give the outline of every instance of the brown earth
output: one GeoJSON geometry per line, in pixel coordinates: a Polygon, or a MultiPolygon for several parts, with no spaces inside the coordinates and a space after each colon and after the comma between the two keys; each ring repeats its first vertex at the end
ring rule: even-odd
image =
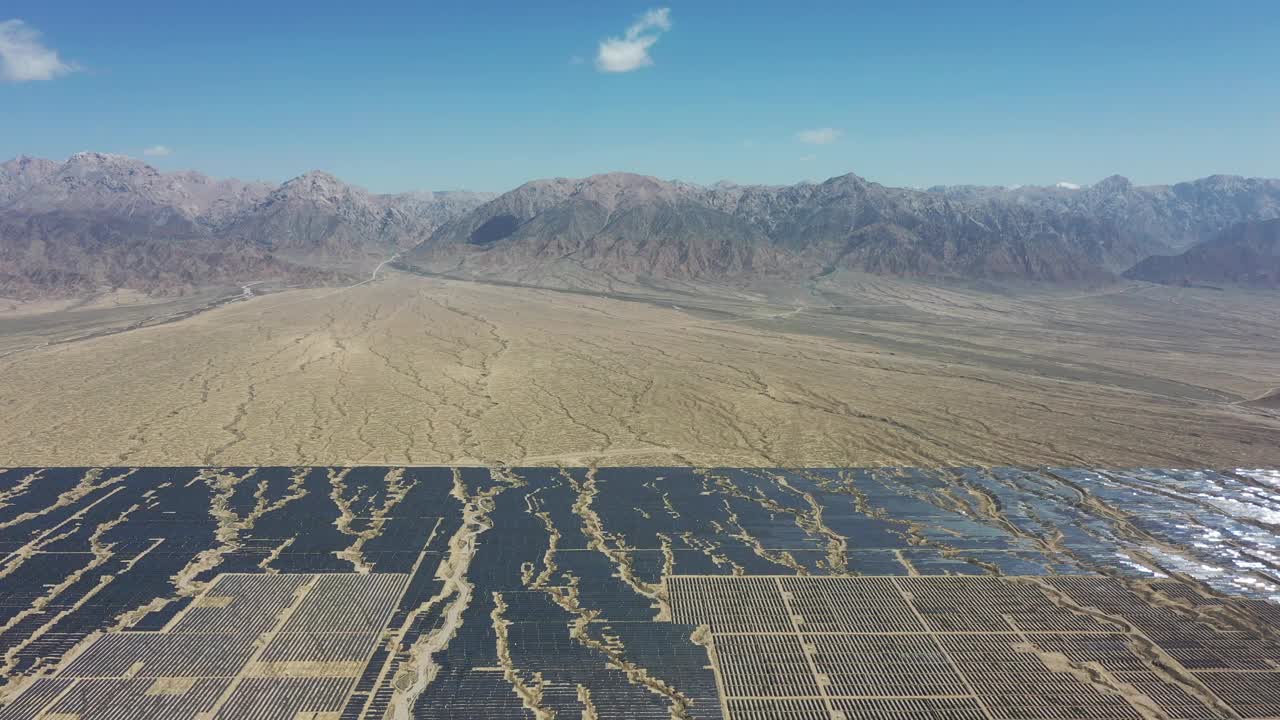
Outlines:
{"type": "Polygon", "coordinates": [[[0,465],[348,465],[352,464],[853,465],[1058,464],[1234,467],[1280,464],[1280,417],[1242,403],[1280,385],[1280,319],[1274,295],[1133,285],[1086,293],[955,290],[857,275],[833,274],[811,288],[760,295],[709,289],[697,293],[587,294],[393,274],[347,289],[291,290],[222,305],[188,317],[122,332],[95,335],[87,325],[119,329],[125,308],[0,309],[0,465]],[[40,328],[75,327],[67,337],[40,328]],[[90,323],[74,313],[97,312],[90,323]]]}

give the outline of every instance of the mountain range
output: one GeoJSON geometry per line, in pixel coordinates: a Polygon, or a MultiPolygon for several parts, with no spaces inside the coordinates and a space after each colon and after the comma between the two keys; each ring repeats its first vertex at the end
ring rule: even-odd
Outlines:
{"type": "Polygon", "coordinates": [[[179,292],[195,286],[273,279],[296,284],[321,284],[358,276],[385,259],[420,242],[442,224],[495,197],[486,193],[454,192],[375,195],[342,182],[325,172],[310,172],[281,184],[212,179],[195,172],[162,173],[141,161],[126,156],[80,152],[63,163],[25,156],[0,164],[0,295],[23,297],[46,294],[69,294],[104,287],[131,287],[153,292],[179,292]]]}
{"type": "Polygon", "coordinates": [[[845,269],[900,276],[1059,282],[1095,282],[1109,280],[1149,256],[1180,251],[1238,222],[1280,217],[1280,181],[1217,176],[1175,185],[1139,187],[1116,175],[1084,189],[1057,187],[937,187],[926,190],[887,187],[851,174],[792,186],[746,186],[723,183],[705,187],[616,172],[577,180],[560,179],[532,181],[450,222],[404,257],[402,265],[439,273],[543,282],[601,272],[624,279],[725,277],[758,275],[808,277],[845,269]]]}
{"type": "Polygon", "coordinates": [[[458,276],[564,286],[592,285],[603,278],[628,282],[802,280],[842,270],[912,277],[1083,283],[1105,282],[1125,273],[1148,280],[1166,276],[1143,268],[1143,260],[1195,248],[1237,224],[1280,218],[1280,181],[1219,175],[1173,185],[1137,186],[1117,175],[1085,188],[941,186],[924,190],[888,187],[851,174],[789,186],[699,185],[625,173],[532,181],[501,195],[465,192],[374,195],[316,170],[280,184],[211,179],[195,172],[163,173],[136,158],[81,152],[62,162],[23,157],[0,164],[0,296],[67,294],[100,287],[133,287],[152,292],[176,292],[195,285],[267,279],[310,285],[358,276],[392,255],[407,269],[458,276]]]}

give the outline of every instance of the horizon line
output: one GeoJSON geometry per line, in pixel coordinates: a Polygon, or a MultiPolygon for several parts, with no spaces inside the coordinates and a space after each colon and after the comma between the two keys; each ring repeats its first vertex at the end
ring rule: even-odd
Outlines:
{"type": "Polygon", "coordinates": [[[346,185],[376,196],[385,196],[423,192],[437,193],[464,192],[503,195],[535,182],[564,180],[581,181],[613,175],[626,175],[655,180],[663,183],[688,185],[704,189],[714,189],[719,186],[750,188],[780,188],[824,184],[830,181],[851,176],[885,188],[927,193],[942,189],[968,188],[1013,191],[1025,189],[1078,191],[1088,189],[1116,178],[1126,181],[1138,189],[1164,188],[1218,178],[1230,178],[1251,181],[1280,182],[1280,177],[1258,176],[1219,172],[1193,178],[1169,182],[1137,184],[1121,173],[1114,173],[1091,183],[1077,183],[1062,181],[1052,184],[1018,183],[999,185],[976,183],[941,183],[924,186],[888,185],[850,171],[819,180],[807,179],[791,183],[753,183],[722,179],[707,184],[678,178],[668,178],[626,170],[611,170],[580,176],[547,175],[531,178],[505,190],[479,190],[470,188],[404,189],[382,192],[371,191],[362,185],[345,180],[334,172],[318,168],[310,169],[281,181],[250,179],[237,176],[214,176],[195,168],[161,169],[147,159],[130,154],[90,150],[73,152],[62,160],[24,153],[20,153],[0,163],[7,164],[26,159],[65,164],[78,155],[95,155],[126,159],[150,167],[162,175],[195,173],[215,181],[235,180],[240,182],[269,184],[278,187],[310,174],[322,173],[334,178],[346,185]]]}

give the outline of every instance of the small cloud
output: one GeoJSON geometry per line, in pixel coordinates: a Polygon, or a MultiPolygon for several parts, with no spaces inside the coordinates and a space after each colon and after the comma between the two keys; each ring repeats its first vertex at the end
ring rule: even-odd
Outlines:
{"type": "Polygon", "coordinates": [[[670,9],[663,7],[649,10],[628,27],[623,38],[608,38],[600,42],[596,62],[597,68],[603,72],[617,73],[628,72],[652,65],[653,61],[649,54],[649,49],[658,41],[662,34],[671,29],[670,9]]]}
{"type": "Polygon", "coordinates": [[[799,131],[796,135],[797,140],[803,143],[818,145],[826,145],[834,143],[842,136],[843,132],[838,129],[827,127],[799,131]]]}
{"type": "Polygon", "coordinates": [[[1082,187],[1078,184],[1065,181],[1061,181],[1056,184],[1057,188],[1072,190],[1078,190],[1082,187]]]}
{"type": "Polygon", "coordinates": [[[802,155],[799,159],[806,162],[813,161],[817,159],[817,155],[813,154],[808,154],[802,155]]]}
{"type": "Polygon", "coordinates": [[[49,80],[80,69],[73,63],[64,62],[55,51],[43,45],[41,41],[41,33],[21,20],[13,19],[0,22],[0,79],[14,83],[49,80]]]}
{"type": "Polygon", "coordinates": [[[172,150],[168,147],[163,145],[154,145],[143,150],[143,155],[150,157],[166,157],[172,154],[172,150]]]}

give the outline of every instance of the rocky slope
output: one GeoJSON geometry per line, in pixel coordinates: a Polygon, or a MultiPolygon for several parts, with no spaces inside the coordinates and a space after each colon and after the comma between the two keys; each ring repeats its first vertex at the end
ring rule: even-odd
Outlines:
{"type": "Polygon", "coordinates": [[[1196,245],[1180,255],[1149,257],[1125,273],[1126,277],[1164,284],[1189,285],[1232,285],[1268,288],[1280,288],[1280,220],[1236,224],[1211,240],[1196,245]]]}
{"type": "Polygon", "coordinates": [[[557,272],[577,270],[628,279],[645,276],[684,277],[718,277],[781,268],[787,260],[758,225],[704,203],[701,188],[627,173],[615,173],[578,180],[556,179],[530,182],[441,228],[430,240],[409,253],[408,263],[443,269],[462,269],[479,275],[523,279],[557,272]]]}
{"type": "Polygon", "coordinates": [[[219,232],[258,244],[281,256],[312,265],[361,265],[378,262],[397,252],[417,245],[446,221],[474,209],[493,195],[459,192],[372,195],[360,188],[348,185],[328,173],[313,171],[293,179],[273,190],[260,202],[229,218],[219,232]]]}
{"type": "Polygon", "coordinates": [[[272,279],[308,285],[342,281],[343,273],[286,261],[255,243],[216,237],[194,222],[178,216],[135,215],[89,210],[34,213],[0,212],[0,296],[26,298],[76,294],[100,288],[128,287],[164,294],[180,294],[195,287],[233,284],[272,279]]]}
{"type": "Polygon", "coordinates": [[[7,212],[28,212],[101,211],[126,215],[143,213],[184,218],[198,223],[211,225],[245,210],[264,199],[271,190],[271,185],[235,180],[216,180],[194,172],[164,174],[144,162],[125,156],[87,152],[73,155],[65,163],[22,157],[0,166],[0,187],[9,186],[10,192],[0,191],[0,208],[7,212]]]}
{"type": "Polygon", "coordinates": [[[931,192],[985,205],[1030,207],[1046,213],[1092,217],[1114,227],[1122,236],[1129,238],[1139,254],[1131,259],[1117,257],[1113,268],[1123,269],[1160,250],[1179,251],[1211,238],[1224,228],[1243,221],[1280,217],[1280,180],[1217,175],[1171,185],[1137,186],[1122,176],[1112,176],[1086,188],[1074,189],[1063,187],[977,188],[970,186],[954,188],[933,188],[931,192]]]}
{"type": "Polygon", "coordinates": [[[163,173],[136,158],[98,153],[78,153],[62,163],[23,156],[0,165],[0,295],[23,297],[81,292],[103,286],[130,287],[156,292],[176,292],[196,285],[269,279],[307,284],[340,280],[344,274],[359,274],[393,254],[428,237],[441,224],[480,205],[493,195],[473,193],[428,193],[381,196],[347,185],[328,174],[313,171],[276,187],[267,183],[212,179],[195,172],[163,173]]]}
{"type": "Polygon", "coordinates": [[[405,265],[433,272],[519,280],[566,275],[565,268],[632,278],[806,277],[845,269],[903,276],[1093,283],[1111,278],[1147,257],[1184,248],[1237,221],[1280,217],[1280,181],[1217,176],[1175,186],[1139,187],[1117,176],[1085,189],[944,187],[923,191],[886,187],[851,174],[818,183],[789,186],[742,186],[722,183],[708,188],[617,172],[578,180],[561,179],[533,181],[446,225],[402,260],[405,265]]]}

